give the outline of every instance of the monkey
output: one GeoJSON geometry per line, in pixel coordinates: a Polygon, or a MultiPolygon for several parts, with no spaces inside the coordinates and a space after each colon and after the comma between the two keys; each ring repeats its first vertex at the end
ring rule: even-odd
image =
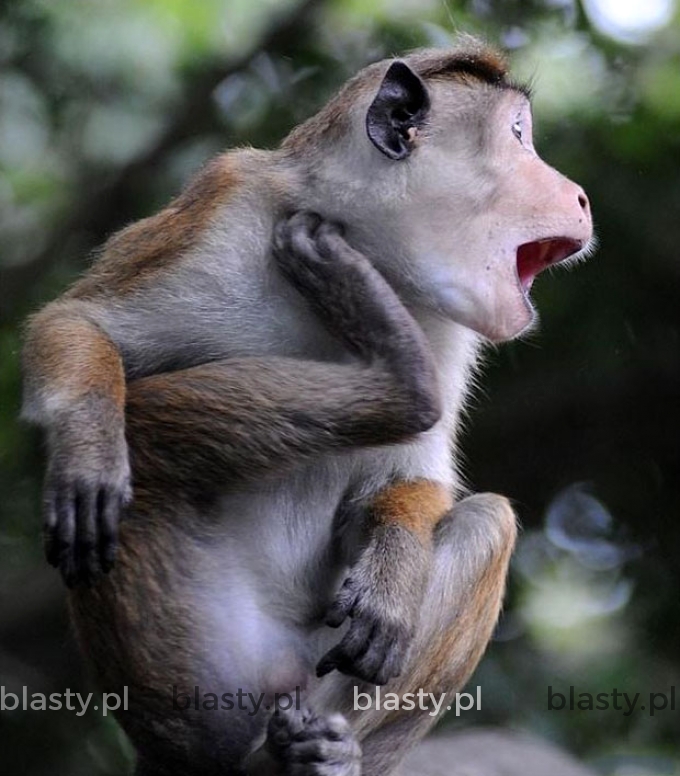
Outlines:
{"type": "Polygon", "coordinates": [[[456,467],[459,421],[484,344],[511,340],[535,326],[537,317],[529,292],[542,269],[587,255],[592,238],[591,208],[583,190],[540,159],[533,146],[529,90],[511,79],[505,57],[477,39],[464,37],[448,50],[423,49],[360,70],[317,114],[293,130],[276,150],[239,149],[216,156],[164,210],[115,233],[85,276],[28,321],[23,352],[24,416],[45,429],[48,456],[45,486],[45,551],[70,588],[69,603],[81,649],[105,693],[127,690],[128,704],[116,717],[137,747],[137,776],[184,774],[283,774],[287,776],[371,776],[392,773],[436,721],[431,711],[354,710],[353,693],[385,685],[392,692],[454,693],[464,685],[486,648],[500,611],[517,527],[510,501],[496,494],[466,494],[456,467]],[[277,696],[296,691],[305,701],[292,708],[276,707],[277,696]],[[265,700],[255,709],[228,702],[238,696],[265,700]],[[204,691],[211,700],[192,703],[204,691]]]}

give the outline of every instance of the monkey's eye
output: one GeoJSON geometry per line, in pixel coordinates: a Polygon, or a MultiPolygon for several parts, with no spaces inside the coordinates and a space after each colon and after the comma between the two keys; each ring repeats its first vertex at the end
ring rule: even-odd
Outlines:
{"type": "Polygon", "coordinates": [[[523,138],[522,131],[522,125],[520,121],[515,121],[512,125],[511,129],[516,138],[521,142],[523,138]]]}

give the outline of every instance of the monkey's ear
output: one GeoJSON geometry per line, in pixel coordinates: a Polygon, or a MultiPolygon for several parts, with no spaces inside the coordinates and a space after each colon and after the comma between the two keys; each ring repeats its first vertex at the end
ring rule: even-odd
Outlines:
{"type": "Polygon", "coordinates": [[[366,127],[368,136],[374,145],[390,159],[399,160],[409,157],[413,146],[413,130],[422,125],[430,106],[429,95],[421,79],[402,61],[396,61],[389,68],[374,99],[369,108],[366,117],[366,127]]]}

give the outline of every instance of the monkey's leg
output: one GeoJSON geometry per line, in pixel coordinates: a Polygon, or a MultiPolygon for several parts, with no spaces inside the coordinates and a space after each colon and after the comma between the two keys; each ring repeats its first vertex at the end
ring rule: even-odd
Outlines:
{"type": "MultiPolygon", "coordinates": [[[[516,536],[515,516],[507,500],[494,494],[479,494],[461,501],[437,527],[432,572],[412,647],[402,674],[380,689],[384,699],[386,693],[396,693],[402,698],[407,693],[433,693],[438,700],[446,694],[441,710],[446,710],[456,692],[460,691],[478,663],[491,636],[501,608],[508,566],[516,536]]],[[[383,776],[391,772],[406,754],[427,732],[437,720],[431,708],[393,711],[382,709],[354,710],[354,690],[375,696],[375,688],[368,684],[359,684],[336,673],[323,679],[308,700],[317,711],[343,711],[363,746],[363,776],[383,776]]]]}
{"type": "Polygon", "coordinates": [[[341,640],[322,658],[317,667],[317,675],[323,676],[335,669],[343,673],[371,683],[382,685],[402,672],[407,652],[412,642],[432,565],[433,530],[452,507],[453,499],[449,488],[440,483],[424,479],[409,481],[396,481],[384,488],[373,500],[367,510],[367,544],[350,570],[326,617],[326,624],[337,627],[351,616],[351,625],[341,640]]]}

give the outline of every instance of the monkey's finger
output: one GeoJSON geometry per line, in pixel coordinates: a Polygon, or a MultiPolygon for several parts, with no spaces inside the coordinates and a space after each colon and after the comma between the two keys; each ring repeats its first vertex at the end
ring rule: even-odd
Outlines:
{"type": "Polygon", "coordinates": [[[312,211],[307,211],[301,210],[293,214],[288,223],[292,233],[312,235],[317,229],[322,221],[322,217],[318,214],[312,211]]]}
{"type": "Polygon", "coordinates": [[[352,667],[352,674],[366,681],[379,685],[384,685],[390,677],[388,672],[384,670],[387,657],[392,639],[390,634],[382,631],[379,626],[375,626],[365,652],[354,660],[352,667]]]}
{"type": "Polygon", "coordinates": [[[399,639],[398,636],[393,636],[388,634],[383,640],[382,644],[378,650],[368,658],[372,663],[371,671],[373,671],[375,684],[379,685],[383,685],[392,679],[397,677],[401,674],[406,652],[404,641],[399,639]]]}
{"type": "Polygon", "coordinates": [[[386,654],[383,659],[382,664],[376,676],[376,684],[386,684],[390,679],[398,677],[401,674],[406,657],[407,649],[407,644],[398,638],[395,638],[388,641],[386,654]]]}
{"type": "Polygon", "coordinates": [[[333,255],[339,249],[345,248],[351,250],[349,246],[344,239],[345,229],[344,225],[338,222],[326,221],[322,221],[318,227],[315,236],[317,244],[323,254],[333,255]]]}
{"type": "Polygon", "coordinates": [[[75,552],[76,570],[81,580],[89,586],[99,570],[97,554],[97,511],[98,491],[88,486],[79,487],[76,501],[77,505],[76,537],[75,552]]]}
{"type": "Polygon", "coordinates": [[[290,228],[289,221],[282,219],[275,224],[272,237],[272,246],[275,253],[278,252],[284,253],[288,249],[290,234],[290,228]]]}
{"type": "Polygon", "coordinates": [[[277,708],[269,720],[267,734],[267,745],[276,749],[289,746],[293,739],[300,735],[314,716],[308,708],[304,707],[300,709],[296,708],[284,711],[277,708]]]}
{"type": "Polygon", "coordinates": [[[74,556],[74,551],[76,528],[76,505],[75,490],[71,488],[66,488],[57,495],[57,524],[55,534],[55,542],[57,546],[58,556],[57,565],[67,586],[72,587],[76,580],[74,556]]]}
{"type": "Polygon", "coordinates": [[[321,678],[335,670],[337,661],[332,650],[323,656],[316,667],[316,677],[321,678]]]}
{"type": "Polygon", "coordinates": [[[372,640],[375,636],[375,626],[370,620],[354,620],[351,626],[339,644],[332,648],[320,661],[316,669],[317,676],[321,677],[336,669],[345,674],[357,675],[354,670],[355,664],[366,652],[369,648],[372,640]]]}
{"type": "Polygon", "coordinates": [[[355,607],[359,597],[356,584],[350,576],[343,584],[326,614],[325,623],[329,626],[335,628],[339,627],[351,614],[355,607]]]}
{"type": "Polygon", "coordinates": [[[54,540],[58,552],[60,556],[71,549],[73,545],[75,536],[76,515],[75,500],[75,489],[69,487],[65,487],[58,491],[56,497],[56,515],[57,519],[54,531],[54,540]]]}
{"type": "Polygon", "coordinates": [[[308,733],[308,737],[321,737],[333,741],[339,741],[352,733],[351,727],[345,718],[338,712],[327,717],[325,716],[312,715],[307,722],[306,729],[308,733]]]}
{"type": "Polygon", "coordinates": [[[99,522],[99,560],[102,571],[107,574],[113,566],[118,545],[118,529],[121,512],[125,504],[125,496],[108,489],[101,489],[100,494],[100,499],[98,516],[99,522]]]}
{"type": "Polygon", "coordinates": [[[350,256],[359,261],[365,262],[366,260],[362,255],[351,247],[344,239],[344,228],[341,224],[324,221],[319,227],[316,234],[316,243],[321,254],[326,258],[342,254],[346,257],[350,256]]]}
{"type": "Polygon", "coordinates": [[[387,669],[383,663],[377,670],[374,675],[373,682],[376,686],[383,686],[387,684],[393,677],[387,669]]]}
{"type": "Polygon", "coordinates": [[[378,637],[379,629],[379,624],[371,619],[365,618],[359,618],[353,620],[351,625],[340,643],[339,647],[349,661],[356,661],[366,654],[370,647],[372,642],[378,637]]]}
{"type": "Polygon", "coordinates": [[[289,723],[285,716],[277,710],[270,719],[268,727],[267,738],[267,745],[271,748],[277,749],[288,746],[291,740],[291,733],[289,723]]]}
{"type": "Polygon", "coordinates": [[[309,211],[299,211],[290,219],[290,236],[292,248],[302,255],[311,256],[319,260],[319,256],[316,244],[318,230],[324,223],[321,216],[316,213],[309,211]]]}
{"type": "Polygon", "coordinates": [[[326,718],[318,716],[310,708],[305,707],[300,715],[299,712],[293,719],[295,726],[294,731],[291,727],[292,741],[298,743],[320,738],[321,737],[326,737],[327,731],[326,718]]]}
{"type": "Polygon", "coordinates": [[[288,253],[291,249],[294,234],[299,238],[306,234],[309,238],[317,228],[321,220],[319,215],[306,211],[298,211],[289,218],[280,220],[274,227],[273,240],[273,246],[275,250],[284,253],[288,253]]]}
{"type": "Polygon", "coordinates": [[[57,567],[59,559],[59,548],[56,539],[56,529],[58,520],[57,511],[57,493],[52,490],[45,492],[43,507],[43,541],[45,556],[48,563],[53,566],[57,567]]]}
{"type": "MultiPolygon", "coordinates": [[[[347,758],[349,742],[345,739],[337,740],[322,735],[295,744],[291,749],[287,757],[289,768],[295,764],[308,764],[313,763],[328,764],[328,771],[321,771],[321,773],[338,773],[336,766],[338,762],[342,762],[347,758]]],[[[310,774],[308,769],[300,769],[299,774],[310,774]]],[[[311,773],[320,773],[315,768],[311,773]]],[[[293,767],[292,773],[296,773],[293,767]]]]}
{"type": "Polygon", "coordinates": [[[346,664],[346,658],[339,644],[331,650],[317,663],[316,672],[317,677],[321,678],[335,670],[340,670],[341,666],[346,664]]]}

